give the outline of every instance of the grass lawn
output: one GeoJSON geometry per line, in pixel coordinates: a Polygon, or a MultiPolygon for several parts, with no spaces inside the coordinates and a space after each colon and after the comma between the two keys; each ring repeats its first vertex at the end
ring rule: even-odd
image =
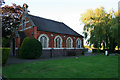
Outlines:
{"type": "Polygon", "coordinates": [[[102,55],[100,56],[87,56],[79,57],[78,59],[74,58],[70,58],[62,59],[52,60],[36,62],[30,62],[19,64],[17,64],[6,66],[3,67],[3,75],[4,75],[8,78],[117,78],[118,76],[118,56],[106,56],[102,55]]]}

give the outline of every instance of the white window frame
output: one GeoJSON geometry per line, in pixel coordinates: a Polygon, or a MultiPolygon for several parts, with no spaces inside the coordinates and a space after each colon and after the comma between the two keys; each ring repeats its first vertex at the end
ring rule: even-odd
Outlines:
{"type": "Polygon", "coordinates": [[[47,47],[42,49],[45,49],[49,47],[49,37],[45,34],[41,34],[38,38],[39,42],[40,40],[40,38],[44,36],[47,38],[47,47]]]}
{"type": "Polygon", "coordinates": [[[76,48],[78,48],[77,44],[78,46],[77,42],[79,39],[80,43],[80,48],[82,48],[81,45],[81,39],[79,38],[77,38],[76,43],[76,48]]]}
{"type": "Polygon", "coordinates": [[[67,47],[67,43],[68,39],[71,39],[71,48],[73,48],[73,39],[70,37],[69,36],[66,40],[66,49],[67,47]]]}
{"type": "Polygon", "coordinates": [[[60,40],[60,48],[62,48],[62,44],[63,40],[62,40],[61,36],[57,35],[54,39],[54,46],[56,49],[56,40],[59,36],[60,40]]]}

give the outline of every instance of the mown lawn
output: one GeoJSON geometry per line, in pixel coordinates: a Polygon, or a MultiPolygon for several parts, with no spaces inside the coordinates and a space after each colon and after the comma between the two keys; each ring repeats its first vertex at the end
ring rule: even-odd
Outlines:
{"type": "Polygon", "coordinates": [[[3,67],[3,75],[4,75],[8,78],[117,78],[118,76],[118,56],[106,56],[102,55],[100,56],[87,56],[79,57],[78,59],[74,58],[70,58],[53,60],[44,61],[36,62],[31,62],[19,64],[17,64],[6,66],[3,67]]]}

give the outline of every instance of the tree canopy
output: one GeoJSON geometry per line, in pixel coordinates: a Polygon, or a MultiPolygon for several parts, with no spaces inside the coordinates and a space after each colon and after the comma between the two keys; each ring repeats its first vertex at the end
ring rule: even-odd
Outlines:
{"type": "Polygon", "coordinates": [[[14,4],[11,6],[6,5],[3,7],[1,7],[2,11],[2,37],[9,37],[7,36],[11,35],[11,31],[12,31],[14,27],[15,29],[19,26],[22,12],[22,7],[18,5],[18,6],[15,4],[14,4]]]}
{"type": "Polygon", "coordinates": [[[114,50],[116,46],[120,46],[119,42],[118,39],[119,41],[118,34],[118,26],[120,25],[119,22],[119,16],[118,11],[113,11],[113,10],[107,13],[104,8],[105,7],[101,7],[99,8],[94,9],[96,10],[89,9],[83,14],[81,14],[82,18],[81,16],[81,20],[84,25],[84,30],[83,34],[84,34],[86,39],[88,38],[87,43],[94,46],[96,48],[101,48],[103,45],[104,50],[106,47],[106,49],[110,49],[114,50]],[[89,38],[87,37],[89,36],[89,38]]]}

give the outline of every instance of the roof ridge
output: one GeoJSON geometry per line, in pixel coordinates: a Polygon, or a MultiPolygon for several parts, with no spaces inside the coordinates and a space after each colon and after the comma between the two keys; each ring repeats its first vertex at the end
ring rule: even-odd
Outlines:
{"type": "Polygon", "coordinates": [[[84,37],[78,33],[68,26],[62,22],[57,21],[45,18],[37,16],[36,16],[29,14],[28,14],[31,18],[34,23],[37,27],[38,30],[43,31],[53,32],[57,33],[66,34],[78,36],[84,37]]]}
{"type": "Polygon", "coordinates": [[[33,15],[29,14],[27,15],[33,16],[39,18],[45,19],[50,21],[60,23],[64,23],[59,21],[58,21],[46,18],[45,18],[38,16],[33,15]]]}

